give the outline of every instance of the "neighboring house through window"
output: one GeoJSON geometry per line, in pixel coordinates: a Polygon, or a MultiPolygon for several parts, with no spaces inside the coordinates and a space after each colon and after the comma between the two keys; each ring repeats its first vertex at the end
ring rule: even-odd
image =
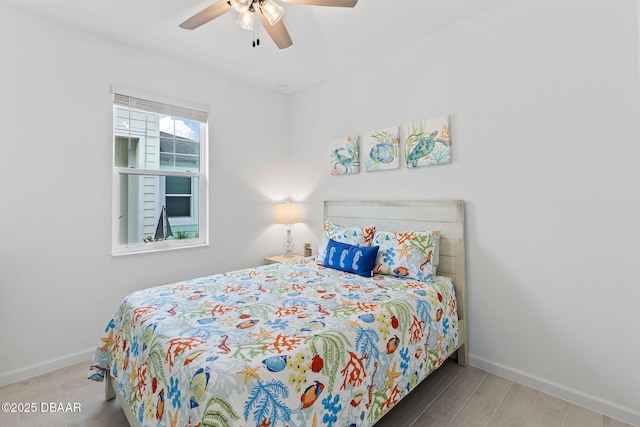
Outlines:
{"type": "Polygon", "coordinates": [[[206,160],[207,144],[207,113],[204,108],[186,107],[130,95],[127,91],[114,89],[113,121],[114,125],[113,236],[113,254],[123,254],[201,245],[207,244],[207,164],[206,160]]]}

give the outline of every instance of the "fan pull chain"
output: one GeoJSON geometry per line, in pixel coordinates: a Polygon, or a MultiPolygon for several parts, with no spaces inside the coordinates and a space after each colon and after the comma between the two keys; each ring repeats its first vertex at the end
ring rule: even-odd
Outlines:
{"type": "Polygon", "coordinates": [[[260,22],[258,19],[255,26],[254,24],[254,39],[252,44],[254,48],[260,45],[259,32],[259,28],[260,22]]]}

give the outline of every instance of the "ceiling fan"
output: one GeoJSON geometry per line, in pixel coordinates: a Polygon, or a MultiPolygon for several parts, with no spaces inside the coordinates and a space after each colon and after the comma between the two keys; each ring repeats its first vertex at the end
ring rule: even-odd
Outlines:
{"type": "MultiPolygon", "coordinates": [[[[236,23],[244,29],[256,31],[255,18],[256,14],[260,16],[260,21],[267,32],[278,48],[283,49],[290,47],[293,43],[284,23],[282,20],[283,8],[273,0],[221,0],[204,9],[180,24],[181,28],[193,30],[207,23],[233,9],[239,14],[236,23]]],[[[354,7],[358,0],[283,0],[287,2],[309,5],[340,7],[354,7]]],[[[253,46],[259,45],[259,39],[256,34],[253,46]]]]}

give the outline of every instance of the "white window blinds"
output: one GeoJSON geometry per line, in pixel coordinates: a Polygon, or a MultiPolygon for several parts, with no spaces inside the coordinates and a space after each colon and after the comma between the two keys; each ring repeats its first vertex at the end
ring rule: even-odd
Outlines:
{"type": "Polygon", "coordinates": [[[113,88],[114,105],[119,105],[141,110],[162,114],[169,116],[174,116],[203,123],[207,123],[208,117],[208,112],[204,109],[193,108],[188,106],[182,106],[164,102],[155,101],[123,93],[123,89],[113,88]]]}

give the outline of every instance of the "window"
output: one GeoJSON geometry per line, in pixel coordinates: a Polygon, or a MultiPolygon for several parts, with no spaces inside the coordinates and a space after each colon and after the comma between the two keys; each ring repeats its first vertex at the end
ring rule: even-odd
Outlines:
{"type": "Polygon", "coordinates": [[[207,185],[208,175],[206,158],[207,148],[207,108],[180,106],[133,96],[127,91],[114,89],[113,116],[113,254],[125,254],[203,245],[207,243],[207,185]]]}
{"type": "Polygon", "coordinates": [[[191,217],[193,205],[192,204],[193,195],[192,190],[192,178],[176,177],[166,177],[165,180],[166,185],[165,192],[167,216],[171,218],[178,217],[191,217]]]}

